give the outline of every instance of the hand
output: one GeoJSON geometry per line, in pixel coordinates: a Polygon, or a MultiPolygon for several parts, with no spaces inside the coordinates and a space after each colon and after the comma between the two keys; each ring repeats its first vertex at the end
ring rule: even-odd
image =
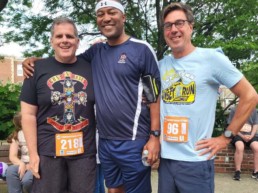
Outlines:
{"type": "Polygon", "coordinates": [[[148,101],[145,95],[143,93],[142,98],[142,103],[145,104],[149,109],[150,107],[150,103],[148,103],[148,101]]]}
{"type": "Polygon", "coordinates": [[[105,42],[107,42],[107,39],[105,38],[99,38],[95,39],[95,41],[91,44],[94,45],[98,43],[105,42]]]}
{"type": "Polygon", "coordinates": [[[230,142],[230,139],[227,138],[223,136],[219,136],[214,138],[206,139],[198,141],[196,145],[196,151],[204,149],[199,155],[201,156],[208,153],[210,154],[207,159],[208,160],[212,158],[212,157],[216,155],[216,153],[223,149],[227,147],[227,146],[230,142]]]}
{"type": "Polygon", "coordinates": [[[34,68],[34,62],[40,59],[41,58],[32,57],[30,58],[25,59],[22,63],[23,71],[23,73],[25,78],[29,78],[29,77],[33,76],[34,68]]]}
{"type": "Polygon", "coordinates": [[[245,142],[247,142],[251,140],[252,139],[250,135],[243,135],[243,137],[242,137],[245,142]]]}
{"type": "Polygon", "coordinates": [[[20,180],[22,179],[27,169],[26,168],[26,164],[25,163],[21,161],[21,163],[19,165],[18,172],[20,180]]]}
{"type": "Polygon", "coordinates": [[[149,140],[144,147],[143,151],[144,150],[148,150],[148,157],[147,162],[151,165],[152,165],[159,159],[160,153],[160,142],[159,137],[156,137],[151,135],[149,140]]]}
{"type": "Polygon", "coordinates": [[[38,155],[34,155],[33,157],[31,154],[30,159],[29,168],[32,173],[35,177],[35,178],[40,179],[39,170],[39,164],[40,160],[38,155]]]}

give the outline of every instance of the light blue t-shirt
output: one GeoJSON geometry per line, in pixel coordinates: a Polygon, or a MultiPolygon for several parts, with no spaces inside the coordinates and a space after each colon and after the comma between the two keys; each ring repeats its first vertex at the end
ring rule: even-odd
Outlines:
{"type": "MultiPolygon", "coordinates": [[[[161,158],[185,161],[203,161],[207,159],[208,154],[201,156],[197,155],[202,151],[195,151],[197,141],[211,137],[213,130],[215,118],[216,103],[218,96],[218,89],[220,85],[224,85],[229,88],[233,87],[244,76],[232,64],[229,59],[225,56],[220,48],[215,49],[201,48],[196,48],[192,53],[179,59],[176,59],[172,56],[167,56],[162,59],[159,64],[161,77],[161,125],[162,133],[161,140],[161,158]],[[174,121],[171,122],[170,116],[177,117],[185,117],[188,121],[188,138],[187,142],[172,142],[164,141],[164,118],[165,120],[168,133],[178,133],[178,128],[173,126],[174,121]]],[[[182,131],[187,126],[186,122],[182,128],[182,131]]]]}

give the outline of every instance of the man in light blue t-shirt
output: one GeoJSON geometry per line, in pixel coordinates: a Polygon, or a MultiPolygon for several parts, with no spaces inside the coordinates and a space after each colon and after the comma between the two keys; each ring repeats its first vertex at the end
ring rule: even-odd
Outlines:
{"type": "Polygon", "coordinates": [[[193,14],[190,7],[182,3],[172,3],[165,8],[162,18],[163,19],[164,37],[167,44],[172,50],[172,54],[163,58],[160,62],[161,86],[161,113],[161,158],[159,170],[159,193],[166,193],[175,192],[179,193],[197,192],[214,193],[214,157],[216,153],[227,146],[243,125],[257,103],[257,93],[251,85],[241,73],[237,70],[223,53],[220,48],[215,49],[211,49],[196,47],[191,43],[191,36],[193,31],[194,19],[193,14]],[[218,94],[218,89],[220,85],[226,85],[234,94],[240,98],[240,102],[231,123],[227,128],[224,134],[215,138],[211,138],[214,126],[216,105],[218,94]]]}

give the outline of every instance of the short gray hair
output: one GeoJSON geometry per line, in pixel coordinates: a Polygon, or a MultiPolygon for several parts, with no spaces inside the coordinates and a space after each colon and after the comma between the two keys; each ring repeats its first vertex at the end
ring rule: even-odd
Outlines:
{"type": "Polygon", "coordinates": [[[52,24],[51,27],[51,37],[53,37],[54,32],[54,28],[55,26],[60,24],[67,23],[73,25],[74,29],[75,36],[78,37],[78,31],[76,26],[73,20],[70,19],[64,16],[59,16],[61,17],[58,17],[54,19],[52,24]]]}

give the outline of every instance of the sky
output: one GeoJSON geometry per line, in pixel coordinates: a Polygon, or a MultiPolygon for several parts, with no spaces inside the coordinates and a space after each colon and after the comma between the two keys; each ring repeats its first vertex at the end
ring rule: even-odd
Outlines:
{"type": "MultiPolygon", "coordinates": [[[[23,47],[13,42],[12,43],[4,44],[2,46],[1,42],[1,38],[0,40],[0,56],[13,56],[17,58],[22,58],[23,47]]],[[[34,13],[38,13],[43,7],[43,5],[40,0],[33,0],[32,4],[33,6],[32,10],[33,10],[34,13]]],[[[7,29],[1,29],[2,32],[7,31],[7,29]]]]}
{"type": "Polygon", "coordinates": [[[22,54],[23,48],[17,44],[13,43],[9,43],[11,44],[5,44],[2,46],[0,46],[0,55],[3,56],[14,56],[16,58],[22,58],[22,54]]]}

